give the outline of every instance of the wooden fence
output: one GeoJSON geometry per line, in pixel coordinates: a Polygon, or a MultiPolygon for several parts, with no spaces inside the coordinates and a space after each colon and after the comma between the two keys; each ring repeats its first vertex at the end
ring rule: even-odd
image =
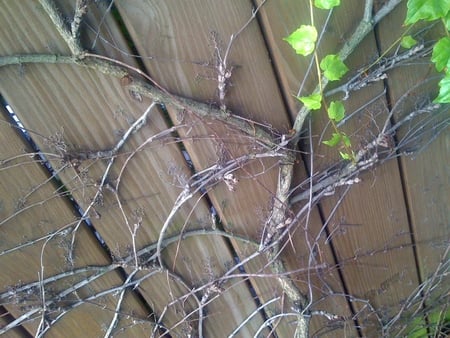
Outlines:
{"type": "MultiPolygon", "coordinates": [[[[73,58],[74,48],[56,26],[71,28],[77,1],[54,0],[62,25],[53,19],[44,5],[54,1],[0,1],[0,93],[27,130],[25,137],[5,108],[1,111],[0,196],[0,332],[9,337],[45,336],[54,337],[100,336],[243,337],[290,337],[295,335],[298,311],[261,249],[271,209],[277,204],[276,195],[283,159],[263,142],[268,139],[281,144],[289,136],[300,107],[296,94],[310,94],[317,83],[315,67],[309,69],[310,58],[298,56],[283,39],[302,24],[311,23],[308,0],[145,0],[88,1],[87,11],[80,20],[81,44],[88,53],[83,60],[73,58]]],[[[431,326],[435,312],[448,316],[450,212],[447,204],[450,196],[448,106],[439,108],[440,120],[425,126],[424,139],[414,138],[413,146],[400,146],[412,130],[411,122],[386,141],[397,145],[390,161],[384,161],[341,185],[335,183],[301,220],[295,217],[314,196],[290,205],[286,218],[279,228],[288,228],[277,262],[282,260],[287,276],[310,302],[302,316],[311,317],[309,336],[378,337],[387,328],[402,337],[413,327],[431,326]],[[434,141],[417,153],[430,140],[434,141]]],[[[359,90],[344,103],[350,118],[344,127],[356,152],[363,149],[388,119],[389,112],[417,109],[435,94],[436,82],[428,86],[432,72],[425,55],[390,71],[387,78],[359,90]]],[[[320,143],[332,133],[324,111],[318,111],[306,122],[295,157],[292,199],[310,188],[308,177],[318,178],[339,161],[338,152],[320,143]]],[[[406,1],[374,1],[374,13],[387,4],[400,2],[365,38],[345,62],[351,70],[346,81],[386,51],[386,57],[401,52],[391,47],[405,30],[406,1]]],[[[326,28],[319,46],[319,56],[338,52],[350,38],[363,17],[365,0],[346,0],[332,12],[314,10],[315,26],[326,28]]],[[[432,39],[434,32],[421,36],[424,42],[432,39]]],[[[391,117],[390,124],[403,117],[400,113],[391,117]]]]}

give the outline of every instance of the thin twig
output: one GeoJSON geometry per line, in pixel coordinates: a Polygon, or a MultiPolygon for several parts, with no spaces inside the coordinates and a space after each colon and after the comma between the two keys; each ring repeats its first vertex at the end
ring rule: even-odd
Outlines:
{"type": "Polygon", "coordinates": [[[72,38],[76,43],[77,45],[81,45],[79,41],[80,35],[80,25],[82,21],[83,18],[87,12],[88,2],[91,0],[78,0],[76,1],[74,17],[72,21],[71,28],[71,32],[72,38]]]}
{"type": "MultiPolygon", "coordinates": [[[[125,296],[126,288],[123,288],[120,292],[118,301],[117,302],[115,310],[114,315],[108,328],[104,336],[106,338],[110,337],[112,334],[112,332],[116,326],[118,322],[119,318],[120,309],[125,296]]],[[[124,284],[129,284],[139,270],[135,269],[132,273],[131,272],[125,281],[124,284]]]]}

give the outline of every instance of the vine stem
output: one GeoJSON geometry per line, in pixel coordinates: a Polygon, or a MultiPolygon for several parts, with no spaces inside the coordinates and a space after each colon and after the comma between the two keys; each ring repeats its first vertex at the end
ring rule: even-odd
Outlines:
{"type": "MultiPolygon", "coordinates": [[[[60,57],[54,55],[16,56],[5,58],[0,58],[0,66],[10,64],[17,64],[29,62],[64,63],[74,64],[94,69],[105,74],[121,78],[129,76],[130,71],[136,71],[136,69],[105,57],[84,53],[77,38],[78,27],[71,32],[66,25],[52,0],[40,0],[40,3],[50,17],[59,33],[69,46],[72,56],[60,57]]],[[[155,102],[167,102],[174,105],[180,109],[187,109],[201,116],[219,120],[238,129],[247,134],[256,138],[265,145],[272,148],[277,145],[271,135],[264,130],[226,111],[211,108],[210,104],[205,104],[169,94],[151,80],[154,85],[133,78],[128,88],[149,97],[155,102]]],[[[284,160],[280,164],[276,194],[268,222],[269,228],[275,228],[285,220],[287,208],[289,207],[289,192],[293,176],[294,158],[294,146],[303,127],[304,122],[310,111],[306,107],[302,107],[296,117],[293,128],[296,133],[291,142],[291,149],[283,148],[282,155],[284,160]]],[[[278,258],[280,238],[273,240],[277,243],[266,252],[273,271],[277,276],[278,282],[294,307],[297,318],[296,337],[307,337],[310,317],[305,311],[304,305],[308,304],[307,298],[298,288],[287,274],[283,262],[278,258]]],[[[342,60],[346,59],[380,20],[397,6],[402,0],[389,0],[373,17],[372,12],[373,0],[366,0],[363,18],[351,37],[344,45],[338,54],[342,60]]],[[[162,266],[161,251],[165,243],[164,235],[173,216],[172,212],[167,219],[156,245],[156,257],[162,266]]],[[[174,214],[194,193],[186,189],[178,198],[172,211],[174,214]]],[[[313,93],[321,92],[326,86],[329,80],[322,76],[320,82],[313,93]]],[[[113,156],[102,180],[103,184],[114,159],[113,156]]],[[[115,148],[115,153],[122,146],[119,142],[115,148]]],[[[138,280],[125,285],[137,285],[138,280]]]]}
{"type": "MultiPolygon", "coordinates": [[[[272,271],[280,276],[278,280],[284,291],[297,310],[297,325],[295,333],[295,337],[302,338],[308,337],[310,315],[303,313],[308,303],[308,299],[288,276],[283,273],[287,271],[282,260],[276,258],[279,253],[280,246],[277,243],[272,249],[267,251],[267,257],[271,265],[272,271]]],[[[380,9],[374,17],[372,14],[373,0],[366,0],[365,3],[363,18],[350,38],[344,45],[338,54],[343,62],[373,29],[376,24],[396,7],[402,0],[391,0],[380,9]]],[[[275,228],[285,220],[287,211],[290,188],[293,177],[294,162],[292,158],[291,159],[280,165],[276,195],[274,199],[274,205],[271,210],[267,227],[271,229],[275,228]]],[[[310,111],[309,109],[303,106],[296,116],[293,128],[296,133],[293,138],[293,145],[296,144],[299,136],[303,127],[304,122],[310,111]]],[[[328,83],[327,77],[321,76],[313,94],[320,93],[324,90],[328,83]]],[[[286,152],[286,159],[292,156],[292,152],[286,152]]]]}
{"type": "MultiPolygon", "coordinates": [[[[71,32],[69,28],[65,23],[64,19],[52,0],[39,0],[40,5],[41,5],[52,21],[54,25],[67,44],[72,54],[76,57],[84,53],[79,40],[78,27],[79,29],[79,23],[73,27],[75,32],[71,32]]],[[[77,9],[75,17],[79,17],[79,20],[81,20],[81,14],[79,11],[80,6],[77,6],[77,9]]],[[[78,1],[76,5],[81,5],[78,1]]]]}

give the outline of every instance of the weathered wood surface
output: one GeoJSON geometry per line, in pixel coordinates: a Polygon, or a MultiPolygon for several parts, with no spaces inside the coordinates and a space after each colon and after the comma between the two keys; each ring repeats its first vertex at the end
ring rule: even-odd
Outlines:
{"type": "MultiPolygon", "coordinates": [[[[377,336],[366,303],[349,300],[345,292],[395,314],[404,299],[433,272],[448,244],[450,229],[447,203],[450,186],[449,169],[449,134],[445,133],[415,160],[391,161],[361,177],[362,183],[352,186],[338,210],[330,215],[344,188],[326,199],[312,212],[308,224],[301,224],[288,241],[282,257],[290,271],[309,267],[312,257],[306,240],[316,241],[316,262],[327,267],[317,272],[300,272],[294,275],[298,287],[308,293],[308,281],[314,285],[312,310],[323,310],[348,318],[358,313],[357,322],[348,321],[338,328],[321,316],[312,318],[311,333],[335,336],[377,336]],[[354,324],[361,325],[362,331],[355,330],[354,324]]],[[[241,29],[251,17],[253,3],[245,0],[140,1],[136,0],[116,0],[115,4],[145,69],[156,83],[172,93],[216,105],[224,104],[235,114],[266,126],[276,137],[288,132],[299,108],[296,98],[310,60],[296,55],[282,39],[303,23],[310,22],[307,2],[268,0],[257,16],[237,37],[230,49],[227,66],[233,67],[224,102],[220,102],[217,86],[217,57],[224,57],[230,37],[241,29]]],[[[110,176],[112,186],[120,176],[119,191],[105,191],[89,216],[95,228],[116,257],[128,256],[134,245],[139,249],[157,242],[161,228],[183,188],[183,178],[190,170],[173,138],[152,142],[142,149],[138,147],[152,136],[175,124],[197,172],[250,152],[256,141],[219,122],[198,117],[166,103],[167,113],[155,108],[144,126],[128,140],[114,164],[110,176]]],[[[132,95],[120,80],[72,65],[23,65],[0,69],[0,90],[43,151],[57,153],[47,140],[60,134],[71,151],[95,151],[111,149],[123,133],[153,102],[132,95]]],[[[134,326],[124,319],[117,332],[125,336],[141,336],[153,329],[144,316],[163,313],[166,304],[226,271],[235,260],[234,251],[242,259],[253,249],[250,244],[211,235],[182,238],[164,250],[164,263],[183,279],[156,272],[128,294],[122,310],[142,319],[142,324],[134,326]]],[[[1,170],[2,221],[15,213],[15,204],[34,187],[38,187],[23,206],[49,199],[48,203],[38,204],[1,225],[1,251],[56,230],[77,220],[67,200],[55,195],[55,188],[50,182],[40,186],[46,179],[44,171],[31,158],[23,158],[27,164],[1,170]]],[[[233,191],[222,181],[206,191],[226,230],[259,242],[278,181],[278,159],[253,160],[234,174],[240,179],[233,191]]],[[[204,326],[204,337],[226,337],[258,307],[255,296],[262,304],[280,293],[263,258],[245,264],[246,272],[265,274],[269,277],[251,277],[249,282],[236,278],[222,285],[224,291],[208,305],[204,326]]],[[[67,47],[37,1],[14,2],[0,1],[0,55],[31,53],[69,54],[67,47]]],[[[83,43],[97,53],[138,66],[105,4],[89,12],[83,43]]],[[[392,75],[385,84],[389,97],[383,97],[344,127],[349,136],[364,126],[361,142],[381,125],[385,107],[394,104],[422,75],[412,67],[392,75]]],[[[60,172],[60,179],[83,209],[90,206],[109,159],[92,159],[60,172]]],[[[82,331],[97,336],[109,325],[116,300],[109,295],[104,301],[110,312],[96,306],[84,305],[63,319],[49,332],[50,336],[77,336],[80,330],[74,323],[83,323],[82,331]]],[[[0,292],[9,286],[36,280],[40,267],[41,244],[0,256],[0,292]]],[[[392,44],[393,32],[402,33],[404,3],[371,34],[346,62],[350,69],[358,69],[372,61],[392,44]]],[[[334,12],[320,48],[320,55],[338,51],[362,17],[363,1],[346,1],[334,12]]],[[[298,182],[326,167],[336,158],[336,151],[320,145],[319,137],[327,123],[324,112],[315,112],[311,132],[315,148],[314,168],[308,156],[299,156],[296,172],[298,182]]],[[[178,212],[167,232],[167,237],[183,231],[213,228],[208,203],[200,194],[178,212]]],[[[83,224],[76,236],[76,266],[111,264],[104,250],[83,224]]],[[[165,325],[174,327],[172,336],[187,336],[198,316],[193,313],[185,323],[178,323],[198,305],[192,295],[165,314],[165,325]]],[[[68,266],[59,242],[53,239],[45,250],[45,276],[56,274],[68,266]]],[[[9,126],[0,123],[2,130],[1,160],[23,153],[23,143],[9,126]]],[[[111,271],[95,285],[99,289],[86,291],[84,297],[122,282],[134,270],[132,261],[128,267],[111,271]]],[[[353,95],[345,104],[350,113],[384,91],[381,82],[353,95]]],[[[266,319],[259,312],[239,332],[240,336],[252,336],[266,319]]],[[[296,327],[288,321],[281,321],[274,331],[280,337],[292,336],[296,327]]],[[[58,8],[70,19],[74,4],[70,1],[57,1],[58,8]]],[[[314,71],[307,78],[302,94],[312,92],[315,79],[314,71]]],[[[26,310],[7,304],[5,309],[16,318],[26,310]]],[[[40,323],[38,318],[24,326],[32,336],[40,323]]],[[[274,311],[290,311],[282,300],[271,304],[274,311]]],[[[317,27],[326,20],[326,11],[317,11],[315,19],[317,27]]],[[[59,169],[64,163],[56,156],[49,156],[52,166],[59,169]]],[[[306,139],[301,149],[310,152],[306,139]]],[[[137,278],[149,271],[140,271],[137,278]]]]}
{"type": "MultiPolygon", "coordinates": [[[[2,74],[2,93],[18,113],[25,125],[40,135],[53,136],[60,132],[68,147],[74,150],[94,151],[111,149],[117,140],[118,134],[129,127],[129,123],[138,117],[148,107],[149,102],[138,102],[131,97],[127,90],[122,89],[119,80],[114,80],[91,71],[78,71],[77,67],[63,66],[53,71],[45,67],[31,66],[24,72],[19,92],[17,78],[17,69],[11,68],[2,74]],[[26,95],[30,99],[22,100],[22,95],[26,95]]],[[[181,191],[177,186],[181,185],[169,173],[172,169],[179,178],[187,171],[182,155],[175,144],[159,145],[149,147],[136,154],[130,163],[132,171],[123,175],[120,188],[121,200],[128,215],[143,208],[145,224],[137,235],[137,249],[157,241],[160,228],[181,191]],[[163,145],[164,151],[157,151],[163,145]]],[[[174,265],[181,275],[191,276],[190,281],[193,285],[206,277],[204,265],[213,256],[210,274],[217,274],[233,259],[220,236],[213,241],[205,237],[200,237],[179,248],[177,264],[168,258],[167,264],[174,265]],[[187,258],[192,255],[196,258],[191,263],[187,258]]],[[[94,226],[116,256],[124,256],[131,244],[131,236],[113,193],[104,192],[101,205],[96,205],[92,217],[94,226]]],[[[93,160],[82,163],[77,172],[71,169],[61,173],[61,177],[81,206],[86,209],[95,192],[95,186],[105,169],[105,161],[93,160]],[[86,175],[80,178],[84,168],[86,175]]],[[[224,319],[218,324],[230,327],[224,331],[230,331],[238,324],[237,320],[251,312],[255,305],[249,292],[244,288],[237,288],[224,293],[224,297],[213,305],[224,319]],[[228,297],[241,299],[242,305],[232,313],[223,309],[222,300],[229,303],[228,297]],[[235,315],[241,311],[246,312],[240,316],[235,315]]],[[[199,228],[210,224],[210,213],[202,200],[195,202],[195,208],[191,214],[192,205],[180,212],[174,222],[176,226],[169,229],[167,235],[176,234],[182,226],[199,228]],[[185,224],[186,219],[191,225],[185,224]]],[[[136,136],[133,142],[117,160],[112,177],[118,177],[121,168],[128,155],[149,137],[168,128],[161,115],[157,110],[150,117],[144,133],[136,136]]],[[[48,20],[37,6],[39,17],[32,21],[35,25],[29,34],[36,31],[36,35],[31,39],[36,46],[34,50],[29,47],[21,52],[32,52],[36,50],[45,50],[45,42],[50,37],[41,34],[44,28],[52,27],[48,21],[41,28],[39,19],[48,20]]],[[[166,288],[166,278],[157,281],[150,279],[141,284],[143,296],[152,295],[147,301],[152,306],[159,303],[151,298],[166,288]]],[[[39,148],[54,151],[42,138],[37,140],[39,148]]],[[[53,30],[51,41],[55,44],[62,40],[53,30]]],[[[29,16],[33,17],[36,4],[30,3],[29,16]]],[[[4,35],[14,35],[15,28],[11,25],[11,30],[4,35]]],[[[61,165],[60,160],[51,161],[54,167],[61,165]]],[[[131,228],[136,223],[136,219],[129,219],[131,228]]],[[[168,257],[174,257],[176,249],[172,249],[168,257]]],[[[16,39],[21,42],[26,38],[16,35],[16,39]]],[[[23,13],[28,9],[18,5],[23,13]]],[[[20,275],[12,279],[24,280],[20,275]]],[[[252,321],[258,324],[256,315],[252,321]]],[[[10,9],[14,13],[20,9],[10,9]]]]}
{"type": "MultiPolygon", "coordinates": [[[[64,236],[64,231],[73,226],[77,221],[72,205],[66,200],[60,197],[53,183],[48,180],[48,176],[36,159],[25,154],[28,149],[15,130],[3,123],[1,123],[1,141],[5,146],[2,150],[3,159],[13,158],[1,172],[2,219],[1,232],[1,240],[2,268],[0,284],[4,287],[9,285],[11,291],[33,281],[62,273],[68,265],[67,248],[69,244],[64,236]],[[35,245],[26,244],[35,240],[35,245]],[[49,234],[56,234],[52,239],[49,234]],[[17,204],[23,203],[22,207],[17,204]]],[[[81,330],[100,332],[103,326],[111,320],[112,316],[99,307],[86,303],[73,313],[69,312],[66,319],[55,325],[54,336],[63,335],[77,327],[81,330]]],[[[91,265],[96,266],[108,265],[110,260],[91,232],[82,224],[77,239],[80,244],[76,246],[73,269],[91,265]]],[[[121,274],[116,271],[112,271],[91,285],[89,291],[85,288],[79,290],[80,298],[87,294],[99,292],[123,283],[121,274]]],[[[56,294],[63,291],[67,286],[80,282],[92,273],[88,272],[74,276],[68,276],[54,285],[51,292],[56,294]]],[[[146,311],[131,293],[126,299],[125,308],[145,317],[146,311]]],[[[17,317],[31,310],[18,299],[18,303],[6,305],[8,312],[17,317]]],[[[30,316],[25,326],[30,333],[34,333],[41,319],[38,313],[30,316]]],[[[51,295],[41,294],[37,285],[29,294],[29,305],[51,295]]],[[[105,298],[104,306],[114,307],[113,297],[105,298]]],[[[131,329],[137,334],[143,333],[142,328],[135,327],[131,329]]],[[[2,113],[3,121],[7,115],[2,113]]]]}

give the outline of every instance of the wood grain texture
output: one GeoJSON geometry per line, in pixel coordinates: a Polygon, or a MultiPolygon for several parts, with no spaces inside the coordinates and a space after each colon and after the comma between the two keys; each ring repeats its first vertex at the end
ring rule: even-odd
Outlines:
{"type": "MultiPolygon", "coordinates": [[[[121,1],[117,4],[147,68],[155,81],[171,92],[219,105],[217,89],[214,49],[214,42],[211,37],[212,32],[217,34],[220,53],[224,53],[231,35],[239,31],[251,16],[251,4],[247,1],[209,1],[144,3],[137,1],[121,1]],[[141,38],[142,31],[147,33],[145,39],[141,38]]],[[[229,58],[229,66],[235,66],[225,101],[227,106],[234,114],[255,120],[278,129],[288,130],[289,122],[262,36],[255,19],[233,43],[229,58]]],[[[259,241],[263,224],[276,188],[277,174],[276,160],[256,160],[234,173],[239,182],[233,192],[222,182],[213,188],[209,195],[226,229],[259,241]]],[[[220,123],[206,120],[195,123],[197,117],[190,112],[181,112],[168,105],[168,109],[174,123],[193,122],[193,127],[188,134],[181,130],[181,136],[188,139],[184,144],[192,159],[196,170],[199,171],[210,166],[254,151],[254,141],[220,123]]],[[[273,294],[273,282],[263,279],[252,279],[253,287],[257,289],[262,300],[268,300],[273,294]]],[[[262,260],[245,265],[247,271],[257,273],[266,265],[262,260]]],[[[277,332],[291,334],[292,330],[279,325],[277,332]]],[[[246,249],[234,241],[236,252],[243,253],[246,249]]]]}
{"type": "MultiPolygon", "coordinates": [[[[328,222],[328,232],[334,234],[344,231],[345,235],[333,237],[331,242],[337,255],[337,263],[342,272],[345,284],[350,293],[372,301],[379,306],[395,306],[411,292],[417,284],[414,255],[409,234],[409,226],[398,166],[393,162],[387,164],[373,172],[362,176],[363,183],[353,187],[336,213],[328,222]],[[352,256],[356,263],[351,263],[352,256]],[[394,248],[385,250],[386,246],[394,248]],[[400,246],[403,250],[394,249],[400,246]]],[[[297,56],[281,38],[287,36],[301,23],[309,21],[309,13],[300,3],[283,6],[270,1],[262,10],[264,28],[267,33],[270,48],[286,97],[290,97],[289,93],[297,93],[307,68],[305,58],[297,56]]],[[[349,1],[338,7],[333,13],[326,31],[319,54],[336,53],[351,33],[362,16],[362,3],[349,1]]],[[[374,36],[370,35],[345,62],[350,69],[358,69],[373,60],[378,53],[374,36]]],[[[387,104],[380,101],[373,107],[374,111],[367,110],[356,120],[345,126],[344,130],[349,135],[358,130],[362,131],[362,135],[370,134],[370,124],[363,121],[373,115],[378,124],[383,123],[380,111],[387,104]]],[[[347,113],[354,111],[383,91],[382,86],[373,86],[358,93],[345,102],[347,113]]],[[[318,172],[321,168],[325,169],[330,158],[336,158],[336,154],[324,145],[316,148],[314,170],[318,172]]],[[[327,122],[326,112],[315,112],[313,116],[313,141],[315,147],[319,145],[318,136],[329,137],[321,133],[327,122]]],[[[323,211],[327,218],[338,198],[331,197],[322,203],[323,211]]],[[[291,96],[290,101],[290,113],[295,116],[299,104],[291,96]]],[[[306,81],[302,95],[307,95],[313,89],[307,87],[310,82],[306,81]]],[[[324,22],[326,17],[318,11],[317,22],[324,22]]],[[[365,143],[365,139],[352,139],[353,144],[365,143]]],[[[352,303],[357,311],[365,305],[356,303],[352,303]]],[[[374,334],[368,325],[364,334],[374,334]]],[[[401,22],[398,15],[397,19],[388,18],[396,22],[401,22]]],[[[305,144],[303,149],[308,150],[310,145],[305,144]]],[[[339,95],[330,99],[340,99],[339,95]]],[[[332,273],[329,281],[333,280],[332,273]]]]}
{"type": "MultiPolygon", "coordinates": [[[[448,105],[444,105],[439,119],[434,120],[433,127],[428,127],[424,137],[409,145],[411,149],[424,149],[417,155],[400,158],[399,163],[402,170],[402,176],[405,194],[405,201],[408,207],[411,234],[414,240],[414,246],[417,257],[418,271],[418,278],[420,283],[425,283],[440,275],[443,283],[438,285],[431,291],[431,298],[425,301],[426,306],[433,306],[433,302],[438,302],[448,297],[448,287],[450,280],[448,276],[442,274],[442,264],[448,264],[450,257],[448,253],[450,233],[450,211],[448,204],[450,193],[450,174],[448,169],[450,165],[450,135],[448,125],[448,120],[450,116],[448,105]],[[436,132],[433,128],[446,119],[447,126],[435,141],[427,146],[426,139],[435,137],[436,132]]],[[[433,78],[436,74],[431,64],[413,64],[409,66],[390,72],[387,84],[393,105],[398,104],[406,111],[411,111],[419,105],[432,99],[437,95],[437,77],[432,81],[424,81],[433,78]]],[[[390,31],[401,31],[405,29],[397,18],[403,18],[406,12],[405,8],[401,7],[391,15],[391,19],[379,28],[378,34],[381,48],[386,49],[393,43],[390,31]]],[[[438,26],[426,33],[427,38],[440,37],[442,33],[438,26]]],[[[399,133],[400,138],[409,132],[410,124],[401,129],[399,133]]],[[[393,119],[399,119],[403,115],[396,113],[393,119]]],[[[410,123],[424,123],[417,119],[410,123]]],[[[419,31],[418,27],[410,33],[419,31]]]]}
{"type": "MultiPolygon", "coordinates": [[[[92,71],[81,70],[76,67],[51,67],[29,66],[20,79],[15,68],[2,70],[2,93],[26,126],[33,126],[33,130],[46,137],[62,132],[64,141],[72,151],[94,151],[111,149],[118,140],[121,131],[126,130],[134,120],[140,116],[151,102],[137,102],[117,80],[102,76],[92,71]],[[31,99],[24,101],[19,98],[24,94],[31,99]],[[17,81],[22,81],[18,92],[17,81]]],[[[162,224],[172,208],[175,201],[181,191],[182,183],[179,179],[189,173],[181,153],[175,144],[157,141],[136,154],[129,163],[122,178],[119,193],[126,216],[141,208],[144,214],[141,226],[136,237],[136,245],[138,249],[157,241],[162,224]]],[[[233,259],[224,241],[218,236],[213,242],[204,237],[194,240],[181,241],[178,249],[175,244],[164,253],[166,265],[175,266],[176,272],[187,277],[188,284],[192,286],[205,278],[205,264],[216,256],[222,260],[211,268],[211,273],[220,276],[233,259]],[[191,256],[194,251],[198,253],[189,264],[181,258],[191,256]],[[178,256],[178,261],[171,261],[178,256]]],[[[105,191],[101,205],[95,205],[95,212],[90,214],[95,227],[114,254],[120,257],[128,254],[131,246],[131,235],[123,215],[120,211],[114,194],[105,191]]],[[[107,160],[89,160],[82,163],[76,171],[72,169],[61,172],[60,176],[80,205],[85,208],[90,204],[96,190],[95,186],[105,169],[107,160]]],[[[210,213],[205,203],[198,196],[177,215],[167,233],[168,237],[183,229],[201,228],[211,226],[210,213]]],[[[160,111],[155,111],[144,128],[134,136],[118,158],[111,174],[111,179],[117,178],[128,155],[149,137],[168,128],[160,111]]],[[[243,305],[232,312],[222,311],[223,322],[229,332],[239,323],[239,319],[252,312],[255,306],[250,293],[244,288],[232,289],[216,302],[218,308],[223,308],[222,302],[233,303],[233,299],[238,298],[243,305]]],[[[157,296],[165,287],[166,279],[160,280],[161,284],[153,280],[141,284],[141,290],[148,304],[157,304],[157,296]]],[[[37,142],[41,149],[53,151],[40,137],[37,142]]],[[[39,39],[43,37],[36,26],[35,46],[39,51],[39,39]]],[[[262,320],[256,315],[250,325],[258,327],[262,320]]],[[[21,31],[14,31],[17,40],[23,40],[21,31]]],[[[50,161],[56,167],[61,165],[60,160],[50,161]]],[[[128,220],[132,228],[134,219],[128,220]]],[[[54,35],[53,40],[58,41],[59,37],[54,35]]],[[[176,317],[167,322],[176,322],[176,317]]]]}
{"type": "MultiPolygon", "coordinates": [[[[347,320],[337,322],[315,314],[311,323],[310,336],[378,336],[378,327],[367,301],[379,309],[383,320],[394,315],[408,295],[435,270],[449,244],[450,228],[448,202],[450,191],[449,132],[445,132],[426,150],[413,159],[404,158],[387,163],[360,176],[362,182],[353,186],[334,215],[330,215],[345,188],[338,188],[293,229],[280,256],[300,289],[313,298],[309,310],[333,313],[347,320]]],[[[252,8],[262,0],[170,0],[160,1],[114,0],[129,36],[124,37],[106,2],[93,2],[83,24],[82,43],[87,49],[137,67],[142,61],[143,69],[168,92],[229,109],[234,114],[262,125],[278,140],[290,130],[300,106],[295,94],[309,95],[317,81],[315,66],[308,71],[310,59],[297,55],[283,39],[301,24],[310,24],[309,1],[268,0],[257,15],[232,43],[226,66],[232,69],[224,101],[220,101],[217,61],[223,60],[230,37],[238,32],[252,15],[252,8]],[[136,47],[137,61],[131,54],[128,43],[136,47]]],[[[116,185],[120,177],[119,190],[105,189],[89,214],[93,224],[117,260],[131,254],[136,249],[152,246],[158,241],[161,228],[192,173],[264,150],[260,143],[227,124],[166,103],[164,109],[154,108],[144,126],[132,135],[120,151],[108,176],[108,188],[116,185]],[[178,132],[138,147],[174,124],[178,132]],[[186,152],[193,166],[186,165],[186,152]]],[[[82,208],[90,206],[110,158],[82,159],[74,166],[67,153],[56,150],[54,141],[63,141],[72,157],[112,149],[134,121],[153,103],[128,91],[126,78],[121,80],[72,65],[24,65],[0,67],[0,91],[56,169],[67,166],[58,176],[82,208]]],[[[187,336],[198,321],[198,301],[207,291],[197,288],[223,275],[238,260],[255,251],[254,245],[213,235],[181,236],[162,250],[164,264],[173,270],[173,276],[150,265],[136,276],[152,275],[127,294],[116,333],[121,336],[146,336],[153,329],[148,319],[165,313],[163,322],[175,336],[187,336]],[[144,320],[138,326],[126,317],[128,312],[144,320]]],[[[220,176],[179,210],[168,227],[165,238],[190,230],[204,231],[213,229],[209,200],[217,212],[224,230],[260,242],[278,183],[279,158],[252,159],[232,170],[237,181],[232,188],[220,176]]],[[[47,175],[36,161],[25,156],[13,161],[0,163],[0,222],[0,253],[77,221],[77,216],[67,200],[55,194],[55,186],[46,181],[47,175]]],[[[245,272],[259,274],[248,278],[231,278],[205,308],[204,337],[225,337],[254,312],[259,305],[283,293],[262,256],[244,265],[245,272]]],[[[31,53],[69,54],[69,50],[38,3],[0,0],[0,55],[31,53]]],[[[363,89],[344,102],[347,112],[354,112],[386,89],[387,94],[365,108],[342,128],[351,138],[356,152],[382,127],[388,108],[398,102],[406,91],[430,74],[428,66],[413,65],[390,72],[386,81],[363,89]]],[[[303,137],[299,145],[306,154],[296,157],[294,186],[338,160],[338,152],[319,143],[331,134],[325,110],[311,114],[311,136],[315,151],[311,168],[309,140],[303,137]]],[[[71,312],[50,331],[50,336],[76,336],[81,331],[100,336],[111,320],[117,299],[109,295],[99,304],[86,304],[71,312]]],[[[406,5],[405,1],[371,33],[345,62],[354,71],[372,62],[401,34],[406,5]]],[[[332,14],[319,47],[319,56],[338,52],[362,17],[364,0],[344,1],[332,14]]],[[[40,265],[41,244],[0,255],[0,293],[9,286],[36,280],[40,265]]],[[[75,266],[111,264],[111,259],[84,224],[76,235],[75,266]]],[[[49,242],[45,251],[45,275],[58,274],[66,265],[67,250],[57,238],[49,242]]],[[[121,285],[134,268],[130,262],[124,269],[112,271],[79,293],[83,298],[115,285],[121,285]]],[[[24,152],[25,145],[7,123],[0,122],[1,160],[24,152]]],[[[284,297],[267,308],[273,312],[258,313],[239,332],[238,336],[253,336],[270,313],[292,312],[284,297]]],[[[294,336],[295,326],[285,320],[272,326],[278,337],[294,336]]],[[[415,91],[403,106],[413,106],[433,90],[428,84],[415,91]]],[[[74,0],[54,1],[68,22],[72,19],[74,0]]],[[[328,11],[314,10],[314,22],[319,28],[326,20],[328,11]]],[[[17,318],[27,309],[8,304],[4,308],[17,318]]],[[[23,325],[31,335],[35,334],[40,318],[23,325]]],[[[292,215],[303,206],[300,202],[292,207],[292,215]]],[[[66,281],[75,284],[81,276],[66,281]]],[[[341,99],[340,94],[328,99],[341,99]]]]}
{"type": "MultiPolygon", "coordinates": [[[[449,237],[450,227],[449,221],[450,217],[447,200],[450,195],[450,177],[448,169],[450,165],[449,151],[450,147],[450,135],[448,131],[444,131],[439,138],[417,156],[400,159],[403,171],[406,195],[410,210],[412,227],[419,251],[422,279],[432,274],[446,247],[446,241],[449,237]]],[[[402,99],[404,109],[412,109],[422,101],[433,98],[436,94],[438,78],[431,82],[420,85],[421,81],[436,74],[434,73],[431,65],[414,65],[392,72],[387,81],[394,105],[402,99]],[[409,99],[404,99],[403,94],[412,89],[409,99]]],[[[379,37],[382,48],[387,49],[392,42],[392,38],[385,32],[404,29],[395,18],[405,16],[405,8],[399,8],[386,23],[379,28],[379,37]]],[[[428,37],[438,36],[440,30],[436,29],[428,33],[428,37]]],[[[410,148],[421,148],[424,144],[419,141],[416,145],[412,144],[410,148]]],[[[447,109],[442,118],[448,118],[450,113],[447,109]]],[[[399,135],[404,135],[407,131],[407,125],[399,135]]],[[[427,135],[432,137],[432,133],[427,135]]]]}
{"type": "MultiPolygon", "coordinates": [[[[5,222],[0,226],[2,274],[0,278],[1,292],[38,280],[38,275],[44,273],[43,279],[69,269],[69,270],[88,265],[109,265],[109,259],[103,249],[85,225],[80,228],[77,237],[79,245],[76,246],[74,267],[69,267],[67,260],[67,238],[57,233],[73,225],[76,220],[73,208],[65,197],[58,197],[55,184],[48,180],[48,176],[38,161],[28,156],[24,156],[6,163],[0,172],[2,207],[0,214],[3,221],[16,214],[13,218],[5,222]],[[36,241],[36,245],[26,245],[32,241],[36,241]],[[18,246],[23,246],[18,250],[11,250],[18,246]],[[19,208],[17,203],[23,204],[19,208]],[[41,253],[43,265],[41,265],[41,253]]],[[[101,333],[103,325],[111,320],[112,316],[96,306],[83,305],[78,312],[70,315],[71,320],[64,320],[57,324],[51,335],[60,336],[77,329],[101,333]]],[[[26,150],[26,146],[16,131],[5,123],[6,114],[2,111],[1,140],[3,145],[1,153],[2,161],[10,158],[26,150]]],[[[79,297],[86,297],[94,293],[107,289],[111,286],[123,282],[119,273],[112,271],[91,285],[91,289],[79,289],[79,297]]],[[[132,310],[141,316],[146,316],[145,308],[131,295],[125,300],[124,309],[132,310]]],[[[20,303],[9,302],[4,307],[15,317],[30,311],[20,303]]],[[[63,286],[54,285],[52,292],[56,294],[64,289],[65,283],[74,284],[87,277],[83,274],[65,278],[63,286]]],[[[38,313],[24,326],[33,336],[41,318],[38,313]]],[[[29,301],[39,304],[41,296],[37,288],[34,293],[29,295],[29,301]]],[[[112,297],[105,297],[105,306],[114,307],[114,301],[112,297]]],[[[132,330],[137,334],[143,331],[137,327],[132,330]]]]}

